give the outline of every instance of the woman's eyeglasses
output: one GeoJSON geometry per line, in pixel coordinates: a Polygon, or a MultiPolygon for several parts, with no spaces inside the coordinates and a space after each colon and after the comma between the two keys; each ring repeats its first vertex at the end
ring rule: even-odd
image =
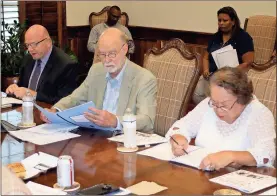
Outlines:
{"type": "Polygon", "coordinates": [[[220,109],[226,112],[231,110],[237,101],[237,100],[233,103],[231,107],[223,106],[217,106],[212,100],[211,98],[208,103],[211,108],[215,108],[220,109]]]}

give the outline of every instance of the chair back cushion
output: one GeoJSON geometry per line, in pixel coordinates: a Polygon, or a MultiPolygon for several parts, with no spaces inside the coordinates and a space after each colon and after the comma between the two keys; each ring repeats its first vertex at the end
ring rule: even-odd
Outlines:
{"type": "Polygon", "coordinates": [[[152,72],[156,76],[158,85],[157,100],[157,108],[154,128],[154,132],[160,135],[164,136],[176,120],[183,116],[191,99],[192,94],[200,75],[199,72],[200,62],[200,55],[195,53],[190,53],[186,47],[185,43],[179,39],[173,39],[166,43],[163,48],[159,50],[155,48],[150,49],[145,56],[144,63],[144,67],[152,72]]]}
{"type": "Polygon", "coordinates": [[[275,119],[276,119],[276,65],[274,65],[265,70],[259,70],[255,69],[255,67],[249,70],[248,75],[248,76],[252,81],[254,89],[254,94],[259,100],[260,101],[271,110],[273,114],[275,119]]]}
{"type": "MultiPolygon", "coordinates": [[[[94,27],[96,25],[107,21],[108,16],[107,13],[111,6],[106,6],[99,12],[92,12],[89,16],[89,20],[90,28],[94,27]]],[[[126,12],[122,12],[121,14],[121,18],[119,19],[119,23],[123,25],[124,26],[128,26],[129,20],[128,14],[126,12]]]]}
{"type": "Polygon", "coordinates": [[[254,43],[254,47],[255,53],[254,62],[258,64],[262,64],[265,63],[270,60],[270,58],[274,49],[274,47],[276,39],[276,17],[272,16],[260,15],[255,15],[257,16],[252,16],[248,18],[245,28],[246,31],[250,34],[253,39],[254,43]]]}

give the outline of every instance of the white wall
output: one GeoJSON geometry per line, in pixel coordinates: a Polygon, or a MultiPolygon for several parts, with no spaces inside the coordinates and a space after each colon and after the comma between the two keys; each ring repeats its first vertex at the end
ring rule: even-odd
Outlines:
{"type": "Polygon", "coordinates": [[[67,26],[77,26],[88,25],[89,23],[89,16],[91,12],[98,12],[102,10],[105,6],[109,6],[114,5],[117,3],[114,1],[66,1],[66,12],[67,26]]]}
{"type": "Polygon", "coordinates": [[[212,33],[216,31],[217,27],[217,18],[216,14],[219,8],[229,5],[233,7],[237,12],[243,26],[245,18],[254,15],[262,14],[276,16],[276,1],[95,1],[91,2],[85,1],[71,2],[73,1],[67,1],[67,25],[71,26],[88,25],[88,16],[93,11],[99,12],[105,5],[117,5],[124,11],[128,13],[130,19],[129,23],[130,25],[162,28],[169,29],[183,30],[212,33]]]}

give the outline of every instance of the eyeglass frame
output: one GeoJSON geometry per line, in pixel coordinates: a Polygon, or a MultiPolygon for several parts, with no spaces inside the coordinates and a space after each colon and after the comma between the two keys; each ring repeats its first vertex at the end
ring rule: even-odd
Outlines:
{"type": "Polygon", "coordinates": [[[124,43],[121,48],[118,52],[110,52],[106,54],[103,54],[98,53],[97,56],[101,59],[106,59],[107,56],[109,59],[115,59],[122,49],[123,47],[126,43],[124,43]],[[111,55],[116,55],[113,57],[109,56],[111,55]],[[101,56],[102,55],[102,58],[101,56]]]}
{"type": "Polygon", "coordinates": [[[29,49],[30,45],[32,49],[36,48],[39,44],[49,38],[45,38],[41,40],[40,41],[31,43],[29,44],[25,43],[24,46],[26,49],[29,49]]]}
{"type": "Polygon", "coordinates": [[[211,97],[208,103],[208,104],[211,108],[215,108],[223,110],[223,111],[227,112],[231,110],[232,110],[233,106],[234,108],[235,103],[237,103],[238,99],[235,100],[235,101],[229,109],[224,107],[225,106],[218,106],[213,104],[213,99],[212,101],[211,97]]]}

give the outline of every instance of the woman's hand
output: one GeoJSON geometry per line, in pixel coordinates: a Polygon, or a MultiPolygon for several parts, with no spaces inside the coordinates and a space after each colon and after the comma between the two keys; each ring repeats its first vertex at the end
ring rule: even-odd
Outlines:
{"type": "Polygon", "coordinates": [[[175,134],[173,135],[172,136],[173,139],[172,139],[170,139],[171,147],[172,147],[172,151],[175,156],[180,156],[184,154],[184,149],[185,151],[188,147],[188,142],[186,138],[182,135],[178,134],[175,134]],[[173,140],[174,139],[176,142],[173,141],[173,140]]]}
{"type": "Polygon", "coordinates": [[[219,169],[224,168],[227,166],[232,163],[233,158],[231,157],[233,156],[232,152],[228,151],[220,151],[222,152],[213,153],[206,156],[201,162],[199,168],[203,170],[207,169],[214,170],[221,170],[219,169]]]}

